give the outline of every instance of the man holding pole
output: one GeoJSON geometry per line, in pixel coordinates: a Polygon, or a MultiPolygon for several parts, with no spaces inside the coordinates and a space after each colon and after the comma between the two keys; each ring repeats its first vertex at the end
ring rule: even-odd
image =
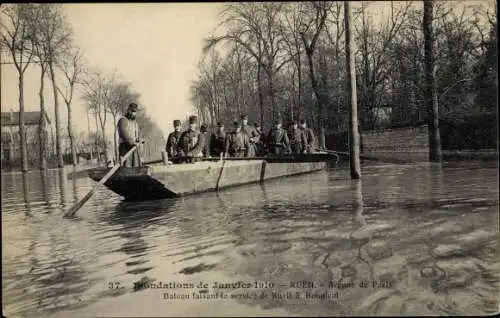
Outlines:
{"type": "MultiPolygon", "coordinates": [[[[130,103],[126,113],[118,122],[117,128],[119,137],[119,153],[120,159],[131,149],[135,146],[138,148],[140,144],[144,142],[143,140],[139,138],[139,132],[138,125],[136,119],[137,112],[138,106],[136,103],[130,103]]],[[[123,166],[128,167],[138,167],[142,164],[139,156],[138,149],[137,149],[123,164],[123,166]]]]}

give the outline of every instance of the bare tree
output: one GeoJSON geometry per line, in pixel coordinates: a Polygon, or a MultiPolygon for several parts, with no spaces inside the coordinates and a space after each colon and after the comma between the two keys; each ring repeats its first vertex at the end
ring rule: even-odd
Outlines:
{"type": "Polygon", "coordinates": [[[30,20],[36,17],[36,11],[33,4],[13,4],[5,6],[1,13],[3,17],[1,20],[1,46],[7,48],[12,58],[18,74],[19,104],[19,129],[21,156],[22,172],[28,171],[28,162],[27,153],[26,134],[24,122],[24,114],[25,110],[24,101],[24,76],[27,69],[31,62],[35,52],[32,48],[32,37],[30,25],[30,20]]]}
{"type": "Polygon", "coordinates": [[[44,44],[46,50],[45,55],[47,59],[48,68],[53,90],[55,118],[56,145],[57,163],[60,168],[64,166],[62,149],[61,144],[61,129],[59,103],[59,96],[57,88],[56,75],[55,68],[63,52],[68,48],[71,41],[72,31],[62,10],[61,4],[48,4],[46,5],[41,5],[40,23],[38,29],[40,35],[40,39],[44,44]]]}
{"type": "Polygon", "coordinates": [[[55,86],[57,90],[62,97],[66,105],[67,109],[68,123],[67,122],[68,135],[70,140],[70,144],[72,156],[72,164],[77,165],[77,154],[76,150],[73,126],[72,109],[71,105],[73,100],[75,85],[82,83],[82,77],[84,74],[84,67],[82,59],[82,51],[78,48],[74,47],[72,48],[68,48],[66,52],[60,58],[56,63],[57,66],[65,77],[66,82],[64,86],[60,85],[55,86]]]}

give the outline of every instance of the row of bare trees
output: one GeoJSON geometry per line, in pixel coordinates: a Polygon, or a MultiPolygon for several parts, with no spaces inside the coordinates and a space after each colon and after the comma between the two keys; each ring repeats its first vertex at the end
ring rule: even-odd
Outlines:
{"type": "MultiPolygon", "coordinates": [[[[9,52],[18,75],[19,101],[19,127],[22,170],[28,171],[27,145],[24,121],[24,82],[25,74],[30,65],[38,64],[40,72],[39,101],[40,105],[39,140],[39,160],[41,170],[47,167],[47,132],[44,116],[46,109],[44,94],[46,76],[50,79],[54,102],[55,132],[56,136],[55,144],[58,168],[64,166],[62,143],[62,132],[60,114],[60,97],[67,107],[67,135],[69,139],[73,166],[77,164],[77,144],[73,124],[72,107],[77,86],[80,90],[89,115],[95,116],[96,126],[101,129],[99,138],[90,131],[90,124],[87,138],[95,140],[93,147],[99,153],[103,152],[108,160],[108,139],[106,133],[107,115],[111,115],[115,129],[113,157],[117,157],[116,132],[116,123],[125,106],[132,102],[138,102],[140,95],[134,91],[131,83],[118,79],[115,73],[108,75],[103,72],[90,70],[84,60],[82,51],[74,42],[74,33],[61,5],[57,4],[30,4],[15,4],[2,6],[1,17],[1,47],[9,52]]],[[[156,139],[160,142],[164,135],[143,110],[137,119],[148,125],[148,133],[153,134],[149,139],[156,139]]]]}
{"type": "MultiPolygon", "coordinates": [[[[213,124],[218,121],[232,120],[242,112],[248,113],[251,121],[259,122],[264,127],[269,127],[271,120],[278,116],[285,120],[304,118],[316,129],[323,127],[330,132],[346,132],[349,102],[346,98],[346,77],[343,2],[325,2],[228,3],[220,14],[221,24],[206,41],[197,79],[191,86],[191,99],[204,121],[213,124]]],[[[382,5],[376,2],[364,2],[353,4],[353,18],[356,66],[357,90],[361,129],[378,129],[380,109],[390,108],[393,124],[403,125],[428,122],[428,105],[425,100],[426,84],[422,1],[400,1],[382,5]]],[[[439,108],[439,117],[452,118],[487,112],[496,112],[496,7],[486,2],[468,3],[453,1],[432,1],[433,10],[429,22],[432,27],[434,88],[439,108]]]]}

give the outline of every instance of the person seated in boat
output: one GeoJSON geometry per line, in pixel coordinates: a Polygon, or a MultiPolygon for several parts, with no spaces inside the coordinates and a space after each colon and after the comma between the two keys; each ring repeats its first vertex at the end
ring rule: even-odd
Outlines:
{"type": "Polygon", "coordinates": [[[120,158],[124,156],[127,152],[135,146],[137,146],[137,150],[130,156],[127,159],[122,166],[129,167],[137,167],[141,165],[141,161],[138,153],[140,144],[144,142],[139,136],[139,130],[136,118],[138,107],[137,103],[130,103],[128,107],[125,115],[118,121],[117,128],[118,133],[119,137],[119,154],[120,158]]]}
{"type": "Polygon", "coordinates": [[[202,148],[202,154],[205,158],[210,156],[210,147],[209,149],[210,143],[209,144],[210,139],[207,131],[207,125],[203,124],[200,127],[200,135],[202,135],[204,142],[204,144],[202,148]]]}
{"type": "Polygon", "coordinates": [[[297,121],[293,121],[289,128],[288,133],[288,135],[290,142],[291,153],[296,155],[297,154],[302,154],[304,149],[306,149],[307,143],[305,136],[303,132],[298,126],[298,125],[297,121]]]}
{"type": "Polygon", "coordinates": [[[224,124],[218,121],[217,126],[218,128],[216,132],[212,134],[210,142],[210,152],[211,156],[215,157],[219,157],[225,153],[225,149],[227,136],[225,131],[224,128],[224,124]]]}
{"type": "Polygon", "coordinates": [[[271,129],[267,138],[268,147],[270,155],[283,155],[290,152],[290,142],[286,132],[281,126],[281,120],[279,119],[274,121],[274,125],[271,129]]]}
{"type": "Polygon", "coordinates": [[[197,129],[197,116],[189,116],[189,128],[187,131],[183,132],[180,138],[178,146],[178,150],[181,156],[181,162],[192,163],[199,161],[201,161],[203,155],[202,153],[205,141],[204,142],[204,137],[197,129]]]}
{"type": "Polygon", "coordinates": [[[180,158],[179,157],[178,145],[180,138],[182,134],[181,129],[181,120],[177,119],[173,121],[174,131],[169,134],[167,140],[166,148],[166,152],[170,161],[172,161],[172,163],[179,163],[180,158]]]}
{"type": "Polygon", "coordinates": [[[254,126],[248,124],[248,116],[244,114],[242,115],[241,116],[241,128],[242,132],[248,135],[250,143],[250,146],[248,152],[248,157],[254,157],[256,154],[256,144],[259,140],[259,135],[256,130],[254,126]]]}
{"type": "Polygon", "coordinates": [[[234,131],[227,136],[226,143],[225,153],[231,157],[248,157],[248,151],[251,146],[250,143],[250,139],[247,134],[242,131],[241,123],[237,121],[234,121],[234,131]]]}
{"type": "Polygon", "coordinates": [[[255,123],[254,126],[257,133],[259,137],[258,140],[255,145],[256,147],[256,156],[263,156],[265,153],[265,145],[264,141],[265,137],[261,129],[261,127],[259,123],[255,123]]]}
{"type": "Polygon", "coordinates": [[[309,154],[314,152],[315,138],[314,134],[312,130],[313,129],[308,128],[306,122],[303,118],[300,122],[300,128],[302,131],[304,135],[306,141],[306,145],[304,150],[303,148],[303,153],[309,153],[309,154]]]}

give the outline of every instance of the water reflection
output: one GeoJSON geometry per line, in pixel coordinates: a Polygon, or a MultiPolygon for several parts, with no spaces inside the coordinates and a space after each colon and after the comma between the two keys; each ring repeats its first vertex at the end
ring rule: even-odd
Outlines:
{"type": "Polygon", "coordinates": [[[23,195],[25,206],[25,211],[26,215],[30,216],[31,214],[31,210],[29,196],[29,185],[28,174],[24,172],[23,171],[22,176],[23,195]]]}
{"type": "MultiPolygon", "coordinates": [[[[38,212],[26,223],[19,216],[25,204],[15,205],[11,201],[21,200],[20,175],[13,182],[8,175],[2,182],[2,200],[11,205],[3,214],[3,225],[6,230],[3,257],[4,296],[9,314],[16,316],[44,315],[50,310],[59,311],[99,299],[106,307],[110,293],[104,286],[112,279],[131,286],[146,276],[163,282],[193,280],[212,282],[222,276],[225,281],[254,280],[275,282],[277,292],[307,292],[290,287],[290,281],[335,282],[334,290],[319,285],[307,290],[318,293],[338,291],[339,297],[332,300],[257,299],[237,300],[232,316],[238,316],[240,303],[256,308],[280,308],[297,315],[387,315],[478,314],[495,312],[500,281],[498,275],[498,201],[496,167],[485,167],[483,163],[477,166],[389,165],[364,167],[363,181],[351,181],[347,169],[278,180],[179,199],[145,202],[122,202],[103,188],[86,204],[79,220],[69,220],[38,212]],[[390,287],[372,287],[374,282],[392,282],[390,287]],[[363,281],[370,285],[360,287],[363,281]]],[[[37,173],[30,181],[29,195],[31,210],[51,210],[46,205],[34,205],[38,197],[54,196],[57,203],[62,190],[55,171],[40,179],[47,191],[39,190],[37,173]]],[[[72,316],[119,316],[122,308],[137,306],[148,316],[159,300],[153,296],[137,302],[125,300],[117,306],[108,306],[108,314],[104,315],[91,306],[72,316]]],[[[201,311],[210,313],[219,307],[210,302],[200,302],[198,309],[186,309],[185,315],[195,315],[201,311]]],[[[80,178],[73,187],[73,194],[84,195],[92,183],[80,178]]],[[[238,288],[229,293],[247,292],[238,288]]]]}
{"type": "Polygon", "coordinates": [[[67,192],[66,187],[67,189],[66,180],[65,170],[66,169],[62,168],[61,169],[57,169],[58,178],[58,182],[60,198],[61,205],[63,208],[66,207],[67,199],[67,192]]]}

